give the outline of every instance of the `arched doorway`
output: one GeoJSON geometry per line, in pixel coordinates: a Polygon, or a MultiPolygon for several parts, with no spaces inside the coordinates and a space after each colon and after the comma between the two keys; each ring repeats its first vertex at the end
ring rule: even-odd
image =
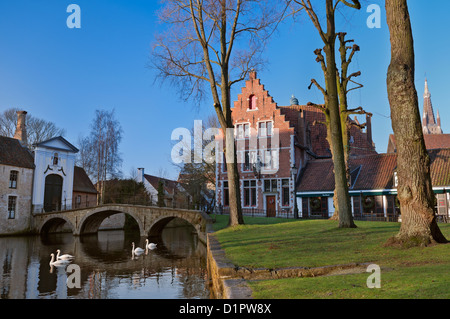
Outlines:
{"type": "Polygon", "coordinates": [[[46,177],[45,181],[44,204],[44,208],[45,212],[57,211],[61,210],[63,177],[55,174],[51,174],[46,177]]]}

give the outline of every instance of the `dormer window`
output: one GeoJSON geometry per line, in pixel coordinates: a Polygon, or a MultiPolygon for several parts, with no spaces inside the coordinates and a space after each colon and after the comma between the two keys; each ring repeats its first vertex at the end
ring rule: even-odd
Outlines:
{"type": "Polygon", "coordinates": [[[53,160],[53,165],[56,166],[57,166],[59,161],[58,154],[59,153],[54,153],[53,160]]]}
{"type": "Polygon", "coordinates": [[[248,109],[251,110],[256,110],[257,108],[257,97],[255,95],[251,95],[249,98],[249,105],[248,109]]]}

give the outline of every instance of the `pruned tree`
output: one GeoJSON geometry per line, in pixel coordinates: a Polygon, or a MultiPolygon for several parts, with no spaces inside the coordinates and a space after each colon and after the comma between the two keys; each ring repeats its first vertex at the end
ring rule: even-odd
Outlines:
{"type": "MultiPolygon", "coordinates": [[[[346,44],[355,42],[352,40],[345,40],[346,32],[340,32],[336,34],[339,41],[340,65],[340,72],[337,73],[337,84],[338,92],[342,134],[345,164],[346,168],[347,183],[350,187],[350,172],[349,168],[350,146],[350,131],[353,125],[360,129],[364,129],[367,123],[360,123],[350,120],[350,115],[364,115],[371,117],[372,113],[366,111],[360,106],[349,110],[348,103],[348,93],[354,90],[362,88],[362,84],[355,81],[354,78],[361,76],[361,71],[357,71],[349,74],[349,67],[356,52],[360,51],[360,47],[356,44],[349,46],[346,44]],[[357,85],[349,88],[350,83],[357,85]],[[351,53],[347,54],[348,50],[351,53]]],[[[339,211],[337,206],[331,219],[335,220],[339,220],[339,211]]],[[[334,198],[335,202],[337,202],[337,195],[335,191],[334,198]]]]}
{"type": "Polygon", "coordinates": [[[234,127],[231,116],[231,89],[233,85],[245,79],[251,70],[260,68],[263,64],[261,56],[266,42],[280,18],[279,5],[275,2],[267,0],[164,0],[164,5],[158,16],[161,22],[167,27],[166,31],[157,36],[152,55],[152,64],[159,72],[159,78],[170,81],[178,90],[182,98],[200,101],[208,94],[212,98],[213,106],[225,136],[225,151],[228,171],[230,218],[229,225],[233,226],[244,223],[242,213],[239,186],[239,176],[233,135],[230,130],[234,127]]]}
{"type": "MultiPolygon", "coordinates": [[[[37,118],[29,114],[27,116],[27,139],[28,143],[27,147],[31,148],[34,144],[50,139],[54,137],[61,136],[65,135],[65,130],[56,126],[53,122],[47,121],[43,119],[37,118]]],[[[14,137],[17,121],[17,112],[19,109],[15,108],[11,108],[4,111],[0,116],[0,136],[14,137]]]]}
{"type": "Polygon", "coordinates": [[[323,52],[326,54],[323,57],[321,48],[315,51],[317,57],[316,61],[320,63],[324,74],[325,84],[324,88],[314,79],[310,80],[322,93],[324,97],[324,105],[308,104],[321,108],[325,114],[327,126],[327,139],[330,145],[334,165],[335,187],[336,200],[335,205],[339,215],[339,228],[355,228],[356,226],[353,221],[350,200],[344,149],[339,99],[338,78],[338,72],[336,64],[336,58],[335,45],[337,34],[335,28],[335,14],[338,6],[341,2],[347,6],[357,9],[362,8],[358,0],[351,0],[351,3],[344,0],[325,0],[326,22],[326,31],[325,31],[310,0],[293,0],[288,3],[297,4],[299,9],[305,11],[317,30],[324,45],[323,52]]]}
{"type": "Polygon", "coordinates": [[[396,141],[397,153],[398,198],[402,215],[402,221],[399,233],[389,240],[387,244],[407,246],[419,245],[424,246],[434,243],[446,243],[447,241],[438,226],[434,210],[434,196],[430,175],[430,159],[425,146],[421,125],[417,92],[415,86],[415,63],[413,38],[410,19],[406,0],[385,0],[387,23],[390,31],[391,59],[387,75],[387,89],[391,112],[391,122],[396,141]]]}

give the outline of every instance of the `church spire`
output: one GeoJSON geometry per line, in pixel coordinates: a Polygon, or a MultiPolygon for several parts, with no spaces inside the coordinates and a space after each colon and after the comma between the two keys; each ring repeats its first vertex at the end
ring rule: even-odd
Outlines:
{"type": "MultiPolygon", "coordinates": [[[[437,123],[435,118],[432,104],[431,99],[431,95],[429,90],[428,83],[427,79],[425,77],[424,101],[423,108],[422,125],[424,134],[442,134],[442,130],[440,127],[440,123],[437,123]]],[[[437,120],[440,122],[440,118],[437,120]]]]}

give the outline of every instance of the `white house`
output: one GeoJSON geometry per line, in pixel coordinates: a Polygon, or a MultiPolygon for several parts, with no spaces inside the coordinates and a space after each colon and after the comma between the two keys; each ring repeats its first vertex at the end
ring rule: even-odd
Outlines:
{"type": "Polygon", "coordinates": [[[34,156],[35,170],[33,188],[33,195],[32,202],[33,212],[37,213],[66,209],[70,209],[72,205],[75,159],[78,149],[60,136],[35,144],[34,147],[34,156]]]}

